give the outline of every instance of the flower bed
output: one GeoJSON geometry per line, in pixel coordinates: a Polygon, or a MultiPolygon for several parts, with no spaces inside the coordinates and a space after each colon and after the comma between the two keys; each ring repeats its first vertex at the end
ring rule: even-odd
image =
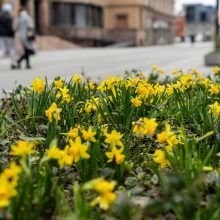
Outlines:
{"type": "Polygon", "coordinates": [[[44,79],[36,78],[32,83],[32,87],[17,87],[11,94],[7,94],[1,99],[0,132],[0,219],[20,219],[24,220],[45,219],[152,219],[220,219],[220,181],[219,172],[220,140],[219,136],[220,88],[218,75],[220,71],[217,67],[212,70],[216,75],[215,82],[208,78],[203,78],[195,69],[184,75],[179,69],[173,71],[174,77],[166,76],[162,82],[157,77],[165,72],[154,66],[150,78],[146,78],[143,72],[134,70],[125,77],[110,77],[98,84],[85,80],[79,75],[74,75],[70,81],[63,80],[58,77],[50,84],[44,79]]]}

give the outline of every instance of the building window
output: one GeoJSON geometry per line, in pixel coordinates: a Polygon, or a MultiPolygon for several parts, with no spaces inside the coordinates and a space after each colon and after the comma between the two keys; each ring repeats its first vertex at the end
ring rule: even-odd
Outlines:
{"type": "Polygon", "coordinates": [[[87,13],[87,7],[83,5],[77,5],[74,7],[75,11],[75,26],[80,27],[84,27],[89,26],[88,17],[87,18],[88,13],[87,15],[88,11],[87,13]]]}
{"type": "Polygon", "coordinates": [[[90,5],[84,4],[64,3],[53,2],[52,5],[52,21],[53,25],[57,26],[61,26],[86,27],[102,27],[103,25],[103,10],[101,7],[90,5]]]}
{"type": "Polygon", "coordinates": [[[59,26],[69,26],[75,21],[72,21],[73,16],[72,15],[72,9],[68,3],[54,3],[52,8],[53,12],[53,24],[59,26]]]}
{"type": "Polygon", "coordinates": [[[117,15],[116,18],[116,23],[115,25],[116,29],[127,29],[128,27],[128,15],[124,14],[119,14],[121,15],[117,15]]]}
{"type": "Polygon", "coordinates": [[[188,6],[186,9],[186,17],[187,23],[194,23],[195,21],[195,7],[191,6],[188,6]]]}
{"type": "Polygon", "coordinates": [[[207,13],[205,12],[201,12],[200,15],[200,22],[205,23],[208,21],[207,18],[207,13]]]}
{"type": "Polygon", "coordinates": [[[101,7],[92,7],[91,10],[91,14],[92,20],[91,18],[92,22],[92,26],[103,27],[103,11],[101,7]]]}

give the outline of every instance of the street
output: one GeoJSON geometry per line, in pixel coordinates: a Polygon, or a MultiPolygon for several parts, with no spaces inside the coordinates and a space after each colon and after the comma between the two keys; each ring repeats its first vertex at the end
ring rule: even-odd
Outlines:
{"type": "Polygon", "coordinates": [[[212,69],[204,66],[204,55],[212,51],[213,46],[212,43],[198,43],[193,48],[190,44],[184,43],[185,44],[180,44],[161,46],[148,47],[130,48],[92,48],[64,50],[58,51],[39,52],[36,56],[32,57],[32,69],[30,70],[23,69],[19,70],[9,70],[10,62],[8,58],[0,60],[0,90],[4,89],[7,91],[12,90],[15,86],[15,84],[30,85],[32,80],[37,76],[42,78],[47,77],[49,81],[53,80],[57,75],[68,79],[75,73],[85,72],[86,77],[90,77],[95,80],[99,78],[104,79],[111,75],[123,75],[124,71],[134,68],[148,72],[153,65],[157,65],[168,72],[175,68],[180,68],[186,71],[192,68],[196,68],[204,75],[209,74],[212,69]]]}

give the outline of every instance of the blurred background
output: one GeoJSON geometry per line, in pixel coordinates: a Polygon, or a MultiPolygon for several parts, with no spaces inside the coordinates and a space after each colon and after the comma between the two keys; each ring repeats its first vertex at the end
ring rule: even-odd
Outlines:
{"type": "Polygon", "coordinates": [[[214,1],[210,0],[203,1],[171,0],[78,0],[0,0],[0,4],[9,2],[14,6],[14,15],[22,5],[27,8],[35,23],[36,31],[39,36],[37,42],[39,49],[52,49],[82,47],[102,47],[111,45],[118,46],[144,46],[170,44],[177,42],[189,41],[190,35],[195,35],[196,41],[209,41],[213,39],[215,27],[214,22],[215,16],[214,1]]]}
{"type": "MultiPolygon", "coordinates": [[[[66,78],[71,77],[73,73],[82,73],[93,79],[106,78],[110,75],[123,75],[125,71],[133,69],[141,70],[149,73],[153,65],[157,65],[169,73],[175,68],[180,68],[185,72],[189,71],[193,68],[196,68],[204,75],[211,73],[211,68],[206,66],[204,60],[205,56],[213,51],[217,51],[214,47],[218,43],[218,52],[217,57],[211,57],[210,61],[217,60],[220,65],[220,40],[215,40],[219,30],[219,13],[217,13],[218,0],[105,0],[0,0],[0,5],[4,3],[11,3],[13,7],[13,17],[17,17],[19,8],[23,6],[26,7],[34,22],[37,35],[36,44],[39,52],[31,59],[31,69],[11,70],[8,57],[0,61],[0,89],[11,90],[14,86],[14,82],[28,85],[35,76],[46,77],[50,80],[59,75],[66,78]]],[[[19,39],[16,35],[16,39],[17,57],[22,53],[22,48],[19,43],[19,39]]]]}

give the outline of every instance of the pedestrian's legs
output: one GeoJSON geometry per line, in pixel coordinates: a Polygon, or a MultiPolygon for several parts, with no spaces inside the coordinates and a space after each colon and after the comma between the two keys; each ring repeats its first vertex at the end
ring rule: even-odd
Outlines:
{"type": "Polygon", "coordinates": [[[26,48],[24,48],[24,53],[18,60],[18,67],[20,67],[22,61],[25,60],[26,60],[26,68],[29,68],[27,69],[31,68],[30,65],[30,61],[29,57],[30,55],[30,51],[26,48]]]}
{"type": "Polygon", "coordinates": [[[26,53],[26,68],[29,69],[31,68],[30,63],[30,52],[27,48],[26,53]]]}
{"type": "Polygon", "coordinates": [[[5,47],[4,38],[2,37],[0,37],[0,58],[2,58],[5,54],[6,50],[5,47]]]}
{"type": "Polygon", "coordinates": [[[5,44],[10,56],[11,60],[11,67],[14,68],[17,66],[16,56],[15,45],[14,38],[10,37],[9,38],[5,38],[5,44]]]}
{"type": "Polygon", "coordinates": [[[21,57],[17,60],[18,64],[19,69],[22,62],[25,58],[25,53],[22,55],[21,56],[21,57]]]}

